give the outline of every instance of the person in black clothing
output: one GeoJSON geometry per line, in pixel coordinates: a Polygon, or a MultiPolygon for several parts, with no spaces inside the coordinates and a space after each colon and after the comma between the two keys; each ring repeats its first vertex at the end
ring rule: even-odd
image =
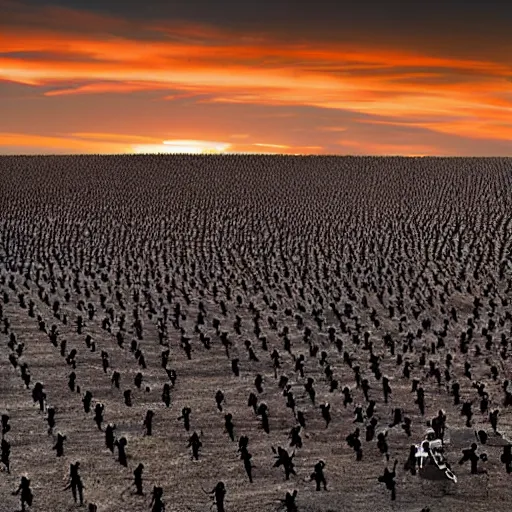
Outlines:
{"type": "Polygon", "coordinates": [[[199,455],[199,450],[202,446],[202,444],[198,435],[195,431],[189,438],[187,447],[192,448],[193,458],[198,461],[199,455]]]}
{"type": "Polygon", "coordinates": [[[469,460],[471,463],[471,474],[477,474],[478,470],[477,466],[479,458],[476,453],[477,447],[477,443],[472,443],[471,448],[462,450],[463,456],[459,461],[459,465],[465,464],[464,463],[469,460]]]}
{"type": "Polygon", "coordinates": [[[4,437],[1,442],[1,457],[0,459],[2,463],[6,468],[7,473],[10,473],[10,460],[9,462],[11,445],[4,437]]]}
{"type": "Polygon", "coordinates": [[[324,490],[327,490],[327,485],[324,473],[325,463],[322,459],[314,467],[314,471],[311,475],[311,480],[315,480],[316,484],[316,491],[321,491],[321,484],[323,484],[324,490]]]}
{"type": "Polygon", "coordinates": [[[143,495],[143,484],[142,475],[144,468],[144,466],[141,462],[133,472],[134,476],[134,484],[136,488],[136,494],[139,495],[143,495]]]}
{"type": "Polygon", "coordinates": [[[163,495],[163,489],[160,487],[154,486],[152,494],[152,497],[150,505],[151,508],[151,512],[163,512],[165,511],[165,507],[164,503],[162,499],[163,495]]]}
{"type": "Polygon", "coordinates": [[[27,477],[23,476],[21,480],[20,484],[17,490],[12,493],[12,495],[17,495],[21,493],[20,500],[21,498],[21,512],[25,512],[25,505],[31,506],[33,501],[33,496],[32,491],[30,488],[30,481],[27,477]]]}
{"type": "Polygon", "coordinates": [[[396,484],[395,480],[396,474],[396,467],[398,462],[399,461],[395,460],[392,472],[386,467],[383,475],[378,477],[378,481],[385,484],[388,490],[391,490],[391,499],[392,501],[396,500],[396,484]]]}
{"type": "Polygon", "coordinates": [[[67,438],[67,437],[59,432],[57,436],[57,440],[55,445],[53,446],[53,450],[56,450],[56,456],[61,458],[64,454],[64,442],[67,438]]]}
{"type": "Polygon", "coordinates": [[[71,487],[73,497],[76,504],[77,502],[77,490],[80,502],[80,505],[83,505],[83,489],[84,487],[80,476],[78,472],[79,472],[80,463],[76,462],[75,464],[71,464],[70,467],[69,482],[67,486],[66,486],[64,490],[70,489],[71,487]]]}

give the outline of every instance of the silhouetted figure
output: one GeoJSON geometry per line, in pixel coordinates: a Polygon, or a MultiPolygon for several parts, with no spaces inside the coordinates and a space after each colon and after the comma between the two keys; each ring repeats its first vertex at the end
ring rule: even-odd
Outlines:
{"type": "Polygon", "coordinates": [[[6,469],[7,473],[10,473],[10,452],[11,446],[9,442],[4,438],[2,438],[1,445],[1,455],[0,460],[4,465],[6,469]]]}
{"type": "Polygon", "coordinates": [[[404,422],[402,425],[402,429],[404,430],[408,437],[412,436],[411,435],[411,426],[412,422],[410,418],[408,417],[404,417],[404,422]]]}
{"type": "Polygon", "coordinates": [[[86,391],[86,392],[82,400],[85,413],[89,413],[92,399],[92,394],[90,391],[86,391]]]}
{"type": "Polygon", "coordinates": [[[143,495],[143,482],[142,475],[144,468],[144,466],[141,462],[133,472],[134,478],[134,484],[136,488],[136,494],[139,495],[143,495]]]}
{"type": "Polygon", "coordinates": [[[296,503],[296,499],[298,492],[297,490],[294,490],[293,493],[287,492],[285,497],[284,500],[281,500],[281,508],[284,508],[286,512],[298,512],[298,509],[296,503]]]}
{"type": "Polygon", "coordinates": [[[302,439],[300,435],[301,430],[301,426],[299,425],[292,428],[288,437],[290,440],[290,446],[293,447],[302,448],[302,439]]]}
{"type": "Polygon", "coordinates": [[[43,386],[40,382],[36,382],[32,391],[32,396],[34,403],[39,402],[40,411],[43,412],[44,410],[44,405],[46,397],[43,386]]]}
{"type": "Polygon", "coordinates": [[[328,428],[329,424],[331,422],[330,407],[330,403],[320,404],[320,408],[322,412],[322,416],[326,423],[326,428],[328,428]]]}
{"type": "Polygon", "coordinates": [[[307,380],[306,384],[304,384],[304,387],[310,398],[313,404],[315,404],[316,391],[315,390],[313,385],[314,383],[314,379],[310,376],[307,380]]]}
{"type": "Polygon", "coordinates": [[[417,395],[415,402],[418,406],[420,411],[420,413],[422,416],[426,413],[425,412],[424,389],[422,387],[418,387],[416,391],[417,395]]]}
{"type": "Polygon", "coordinates": [[[70,390],[70,391],[75,392],[76,386],[76,374],[74,371],[70,373],[68,379],[68,386],[70,390]]]}
{"type": "Polygon", "coordinates": [[[67,438],[66,436],[58,432],[56,444],[53,446],[53,450],[56,450],[56,456],[61,458],[64,454],[64,442],[67,438]]]}
{"type": "Polygon", "coordinates": [[[508,444],[508,445],[503,446],[503,452],[500,458],[501,462],[505,465],[507,474],[508,473],[512,473],[512,445],[508,444]]]}
{"type": "Polygon", "coordinates": [[[465,464],[464,463],[469,460],[471,463],[471,474],[477,474],[478,470],[478,466],[477,468],[479,458],[476,453],[477,447],[477,443],[472,443],[471,448],[462,450],[463,456],[459,461],[459,465],[465,464]]]}
{"type": "Polygon", "coordinates": [[[115,441],[115,437],[114,432],[117,426],[113,423],[109,423],[106,428],[105,433],[105,443],[108,449],[113,453],[114,451],[115,441]]]}
{"type": "Polygon", "coordinates": [[[64,490],[72,489],[73,498],[75,503],[77,503],[77,491],[80,505],[83,505],[83,491],[84,487],[81,478],[79,474],[80,463],[78,461],[74,464],[70,465],[69,481],[67,485],[64,490]]]}
{"type": "Polygon", "coordinates": [[[132,400],[131,391],[130,389],[126,389],[123,394],[124,398],[124,402],[126,406],[131,407],[132,405],[132,400]]]}
{"type": "Polygon", "coordinates": [[[390,457],[388,451],[387,436],[387,432],[385,433],[382,432],[378,434],[377,439],[377,446],[380,452],[380,453],[385,455],[388,462],[390,457]]]}
{"type": "Polygon", "coordinates": [[[382,379],[383,393],[384,397],[384,401],[387,405],[388,401],[389,394],[393,393],[389,384],[389,380],[387,377],[383,377],[382,379]]]}
{"type": "Polygon", "coordinates": [[[296,475],[294,468],[293,458],[296,456],[294,451],[291,456],[286,450],[281,447],[278,447],[277,451],[272,447],[273,454],[276,454],[277,458],[276,462],[274,463],[273,467],[278,467],[282,465],[285,471],[285,479],[288,480],[291,474],[296,475]]]}
{"type": "Polygon", "coordinates": [[[20,497],[21,503],[21,512],[25,512],[26,508],[25,507],[26,505],[31,506],[33,501],[33,496],[32,491],[30,487],[30,481],[27,477],[23,476],[21,480],[20,484],[17,490],[12,493],[12,495],[17,495],[21,493],[20,497]]]}
{"type": "Polygon", "coordinates": [[[369,423],[366,427],[366,441],[370,443],[373,439],[375,435],[375,429],[377,425],[378,421],[374,416],[373,418],[371,418],[369,423]]]}
{"type": "Polygon", "coordinates": [[[101,403],[97,403],[95,406],[95,413],[94,420],[97,425],[98,428],[101,432],[101,428],[103,420],[104,405],[101,403]]]}
{"type": "Polygon", "coordinates": [[[224,400],[224,395],[222,391],[220,390],[219,389],[216,393],[215,398],[218,410],[221,412],[222,412],[222,404],[224,400]]]}
{"type": "Polygon", "coordinates": [[[231,366],[233,374],[237,377],[239,377],[240,373],[239,366],[239,360],[238,358],[234,358],[231,362],[231,366]]]}
{"type": "Polygon", "coordinates": [[[323,485],[324,490],[327,490],[327,485],[324,473],[325,463],[322,459],[314,466],[314,471],[311,475],[311,480],[314,480],[316,483],[316,491],[321,491],[321,485],[323,485]]]}
{"type": "Polygon", "coordinates": [[[167,407],[169,407],[171,402],[170,389],[170,385],[167,383],[165,383],[163,387],[162,396],[162,400],[166,406],[167,407]]]}
{"type": "Polygon", "coordinates": [[[257,396],[253,393],[252,392],[249,394],[248,403],[248,407],[252,407],[254,411],[255,414],[257,414],[258,402],[257,396]]]}
{"type": "Polygon", "coordinates": [[[261,420],[261,424],[263,429],[265,433],[269,434],[269,424],[268,407],[265,403],[261,403],[258,407],[257,411],[257,415],[260,416],[261,420]]]}
{"type": "Polygon", "coordinates": [[[185,429],[188,432],[190,428],[190,418],[191,410],[189,407],[186,407],[182,408],[182,415],[177,419],[179,420],[183,420],[185,429]]]}
{"type": "Polygon", "coordinates": [[[241,460],[242,458],[244,464],[244,468],[249,479],[249,483],[253,483],[252,474],[252,466],[251,462],[252,456],[253,455],[248,452],[247,448],[246,448],[242,450],[241,455],[241,460]]]}
{"type": "Polygon", "coordinates": [[[163,500],[163,489],[160,487],[154,486],[152,494],[152,498],[150,504],[151,512],[165,512],[165,506],[163,500]]]}
{"type": "Polygon", "coordinates": [[[393,470],[389,471],[387,467],[385,469],[383,475],[378,477],[378,481],[385,484],[387,489],[391,491],[391,500],[396,500],[396,484],[395,480],[396,474],[396,467],[398,462],[399,461],[395,460],[393,470]]]}
{"type": "Polygon", "coordinates": [[[115,441],[114,445],[118,448],[118,460],[120,464],[126,467],[127,467],[127,460],[126,451],[127,441],[125,437],[121,437],[120,439],[115,441]]]}
{"type": "Polygon", "coordinates": [[[225,429],[229,436],[232,441],[234,441],[234,427],[232,419],[232,414],[229,413],[225,415],[225,429]]]}
{"type": "Polygon", "coordinates": [[[302,411],[298,411],[297,414],[297,420],[299,424],[302,428],[306,428],[306,423],[304,414],[302,411]]]}
{"type": "Polygon", "coordinates": [[[174,388],[177,379],[177,375],[175,370],[173,369],[166,369],[166,372],[168,376],[170,383],[171,381],[171,386],[173,386],[174,388]]]}
{"type": "Polygon", "coordinates": [[[218,512],[225,512],[224,502],[226,493],[225,484],[220,480],[211,492],[214,498],[214,505],[216,505],[218,512]]]}
{"type": "Polygon", "coordinates": [[[111,382],[117,389],[119,389],[120,385],[120,374],[118,371],[115,371],[112,373],[111,382]]]}
{"type": "Polygon", "coordinates": [[[199,456],[199,450],[202,446],[202,443],[197,432],[195,432],[189,437],[188,442],[187,448],[192,448],[192,452],[194,460],[198,460],[199,456]]]}
{"type": "Polygon", "coordinates": [[[489,420],[494,433],[498,432],[497,431],[497,425],[498,421],[499,411],[498,409],[495,409],[489,413],[489,420]]]}
{"type": "Polygon", "coordinates": [[[354,401],[353,400],[350,389],[347,386],[343,388],[342,392],[344,396],[343,404],[345,408],[347,405],[352,403],[354,401]]]}
{"type": "Polygon", "coordinates": [[[391,428],[402,423],[402,410],[399,408],[395,408],[393,411],[393,420],[391,424],[388,426],[391,428]]]}
{"type": "Polygon", "coordinates": [[[259,392],[257,393],[262,393],[263,391],[262,385],[263,381],[263,377],[259,374],[257,374],[257,375],[254,382],[256,389],[259,392]]]}
{"type": "Polygon", "coordinates": [[[414,444],[410,446],[410,450],[408,458],[404,465],[404,468],[406,471],[410,471],[411,475],[416,475],[417,469],[416,447],[414,444]]]}
{"type": "Polygon", "coordinates": [[[151,436],[152,434],[152,421],[154,416],[154,412],[152,410],[148,410],[145,417],[143,424],[143,425],[145,429],[145,435],[147,436],[151,436]]]}
{"type": "Polygon", "coordinates": [[[472,410],[472,402],[468,401],[467,401],[462,405],[461,414],[462,416],[466,416],[466,427],[470,428],[471,426],[471,420],[473,415],[472,410]]]}
{"type": "Polygon", "coordinates": [[[10,427],[9,422],[10,418],[8,414],[2,414],[1,418],[2,430],[2,439],[11,429],[11,425],[10,427]]]}

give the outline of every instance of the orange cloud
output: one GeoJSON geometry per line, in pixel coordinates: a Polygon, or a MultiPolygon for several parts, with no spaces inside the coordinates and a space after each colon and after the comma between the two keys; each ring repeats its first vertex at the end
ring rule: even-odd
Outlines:
{"type": "MultiPolygon", "coordinates": [[[[512,98],[510,94],[512,65],[491,59],[433,55],[413,49],[367,44],[278,41],[260,34],[242,34],[198,24],[154,22],[145,26],[112,17],[90,14],[82,19],[73,9],[48,8],[32,13],[20,13],[18,24],[3,24],[0,31],[0,79],[43,88],[41,95],[52,97],[93,94],[128,94],[139,91],[160,91],[162,100],[175,101],[190,98],[196,103],[219,105],[311,106],[326,109],[355,112],[397,120],[397,126],[419,127],[442,134],[452,134],[475,139],[512,140],[512,98]],[[147,44],[127,34],[140,34],[151,33],[153,38],[147,44]],[[32,25],[39,19],[48,21],[47,28],[32,25]],[[112,30],[125,34],[113,36],[112,30]]],[[[95,139],[89,135],[90,144],[102,144],[117,151],[125,143],[145,147],[161,146],[161,140],[153,138],[95,139]]],[[[84,147],[83,134],[67,138],[48,137],[39,140],[46,148],[59,141],[71,149],[84,147]]],[[[287,144],[247,142],[246,151],[255,145],[289,151],[297,150],[287,139],[287,144]]],[[[345,131],[346,126],[318,126],[314,131],[332,132],[345,131]]],[[[372,144],[372,148],[392,151],[401,147],[372,144]]],[[[10,134],[11,140],[28,140],[32,137],[10,134]]],[[[418,151],[432,152],[430,146],[418,146],[418,151]]],[[[316,151],[320,146],[301,146],[316,151]]]]}

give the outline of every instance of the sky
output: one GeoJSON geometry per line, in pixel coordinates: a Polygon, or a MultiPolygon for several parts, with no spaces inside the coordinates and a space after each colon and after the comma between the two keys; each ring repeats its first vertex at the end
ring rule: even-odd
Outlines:
{"type": "Polygon", "coordinates": [[[243,0],[57,0],[52,2],[0,0],[0,154],[153,153],[258,153],[434,156],[512,156],[512,2],[489,0],[354,0],[243,0]]]}

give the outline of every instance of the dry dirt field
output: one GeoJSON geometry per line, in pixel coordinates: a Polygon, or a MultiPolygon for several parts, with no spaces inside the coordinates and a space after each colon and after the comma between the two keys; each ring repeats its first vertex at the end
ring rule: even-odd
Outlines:
{"type": "Polygon", "coordinates": [[[70,462],[80,461],[85,500],[104,512],[149,510],[152,486],[162,486],[167,511],[209,511],[213,502],[207,493],[221,479],[227,487],[225,507],[228,512],[276,512],[287,491],[298,490],[296,502],[299,512],[378,511],[507,511],[512,505],[512,477],[500,459],[504,440],[492,434],[488,411],[500,408],[498,431],[512,438],[512,406],[505,406],[504,380],[512,378],[510,357],[512,280],[512,159],[231,156],[98,156],[0,157],[0,413],[10,415],[11,472],[0,471],[0,511],[20,510],[19,497],[12,495],[24,474],[31,480],[34,512],[63,512],[77,509],[66,485],[70,462]],[[418,443],[439,408],[447,412],[447,456],[459,483],[428,481],[403,469],[412,443],[418,443]],[[273,446],[292,450],[287,434],[298,423],[278,383],[286,375],[297,406],[307,421],[294,460],[297,474],[286,481],[282,467],[274,467],[273,446]],[[354,424],[354,407],[368,405],[354,375],[355,366],[368,381],[378,423],[373,441],[364,439],[368,420],[354,424]],[[475,429],[487,431],[491,440],[477,449],[489,457],[478,465],[488,473],[471,474],[469,464],[458,465],[462,450],[475,442],[475,429]],[[127,438],[128,467],[123,467],[105,445],[105,426],[115,422],[117,438],[127,438]],[[31,391],[36,382],[43,383],[48,405],[56,410],[53,434],[31,391]],[[86,391],[105,406],[101,432],[81,402],[86,391]],[[247,404],[251,392],[268,405],[270,433],[262,431],[260,419],[247,404]],[[168,368],[177,372],[169,408],[162,401],[162,388],[170,379],[161,362],[161,352],[169,348],[168,368]],[[248,435],[254,482],[250,484],[237,450],[240,435],[248,435]],[[310,476],[317,461],[324,459],[328,490],[317,492],[310,476]],[[395,502],[378,476],[397,459],[395,502]],[[388,378],[392,391],[385,404],[382,381],[371,369],[370,354],[378,355],[381,374],[388,378]],[[400,425],[389,429],[395,407],[412,420],[410,438],[400,425]],[[363,457],[359,462],[345,437],[360,427],[363,457]],[[193,461],[186,442],[194,430],[202,434],[199,461],[193,461]],[[143,462],[145,496],[134,495],[133,469],[143,462]],[[68,378],[73,369],[65,357],[75,348],[77,393],[68,388],[68,378]],[[414,378],[425,391],[425,415],[421,415],[412,386],[414,378]],[[387,431],[390,463],[377,447],[377,433],[387,431]],[[143,419],[149,409],[154,411],[153,436],[144,435],[143,419]],[[64,457],[55,457],[56,432],[65,433],[64,457]],[[476,382],[484,383],[489,405],[483,413],[476,382]],[[235,442],[224,430],[225,413],[233,415],[235,442]],[[466,400],[474,403],[470,427],[460,409],[466,400]],[[189,433],[178,418],[184,406],[191,408],[189,433]],[[332,420],[327,429],[319,405],[330,402],[332,420]],[[303,385],[313,377],[317,400],[314,406],[303,385]],[[19,366],[25,362],[31,375],[29,390],[23,383],[19,366]],[[275,379],[271,353],[277,348],[282,364],[275,379]],[[214,395],[220,388],[225,394],[224,412],[218,411],[214,395]],[[454,381],[460,384],[461,405],[455,405],[451,389],[454,381]],[[130,347],[134,339],[147,366],[143,369],[130,347]],[[294,369],[298,354],[304,354],[304,378],[294,369]],[[440,384],[429,374],[430,362],[441,371],[440,384]],[[181,336],[190,337],[191,359],[186,356],[181,336]],[[250,361],[245,341],[249,340],[259,361],[250,361]],[[253,382],[258,373],[263,377],[263,391],[258,393],[253,382]],[[349,387],[354,401],[344,407],[344,387],[349,387]],[[123,391],[132,389],[133,406],[124,404],[123,391]],[[120,389],[110,383],[113,371],[120,372],[120,389]],[[231,359],[239,358],[240,375],[233,375],[231,359]],[[228,333],[229,357],[218,333],[228,333]],[[103,371],[101,352],[107,351],[110,367],[103,371]],[[58,331],[55,347],[48,335],[53,324],[58,331]],[[405,361],[413,363],[409,379],[403,375],[405,361]],[[139,371],[144,376],[140,390],[133,381],[139,371]],[[446,376],[446,354],[454,358],[446,376]],[[17,369],[9,360],[19,350],[17,369]],[[93,339],[96,349],[87,348],[87,335],[93,339]],[[140,317],[140,337],[133,323],[140,317]],[[200,339],[210,338],[209,348],[200,339]]]}

